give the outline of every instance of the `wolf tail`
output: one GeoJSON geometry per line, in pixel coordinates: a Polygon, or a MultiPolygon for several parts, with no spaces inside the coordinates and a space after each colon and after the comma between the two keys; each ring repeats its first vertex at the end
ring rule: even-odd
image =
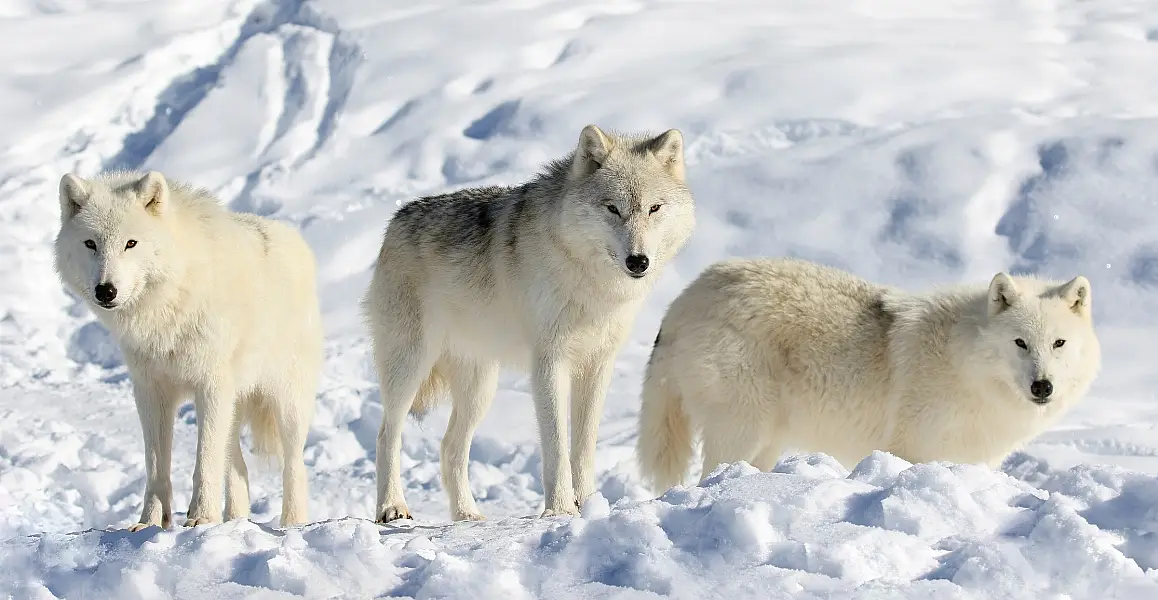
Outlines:
{"type": "Polygon", "coordinates": [[[242,416],[243,422],[249,424],[252,436],[252,449],[254,454],[264,458],[275,459],[280,467],[282,460],[282,445],[279,425],[274,407],[265,402],[259,401],[249,401],[244,404],[242,416]]]}
{"type": "Polygon", "coordinates": [[[417,419],[421,419],[438,405],[448,394],[448,387],[445,377],[436,366],[422,383],[409,410],[409,414],[417,419]]]}
{"type": "Polygon", "coordinates": [[[637,456],[643,478],[653,491],[660,493],[682,482],[693,452],[691,429],[688,417],[683,409],[681,396],[668,372],[664,349],[660,344],[658,336],[646,369],[644,378],[637,444],[637,456]]]}

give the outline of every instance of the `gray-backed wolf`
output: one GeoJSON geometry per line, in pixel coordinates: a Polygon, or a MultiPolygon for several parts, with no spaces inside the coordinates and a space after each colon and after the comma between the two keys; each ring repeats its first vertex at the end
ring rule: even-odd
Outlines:
{"type": "Polygon", "coordinates": [[[409,517],[400,482],[401,433],[407,413],[424,414],[449,390],[453,408],[441,448],[442,477],[454,520],[482,519],[468,486],[467,469],[471,436],[491,404],[501,365],[529,372],[541,443],[545,515],[576,514],[577,504],[594,491],[594,444],[615,356],[627,336],[638,310],[665,265],[682,249],[694,228],[694,202],[686,183],[682,134],[673,129],[655,137],[608,134],[591,124],[582,130],[577,148],[564,159],[551,162],[541,174],[521,186],[476,188],[416,200],[402,207],[389,223],[364,304],[379,374],[384,415],[377,442],[377,519],[382,522],[409,517]],[[567,456],[568,412],[574,437],[567,456]]]}

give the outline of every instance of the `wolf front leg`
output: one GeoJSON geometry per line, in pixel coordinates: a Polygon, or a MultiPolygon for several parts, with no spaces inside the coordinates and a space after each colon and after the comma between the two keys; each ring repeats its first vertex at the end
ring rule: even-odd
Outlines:
{"type": "Polygon", "coordinates": [[[195,400],[198,426],[198,436],[192,495],[185,526],[194,526],[222,522],[222,495],[227,455],[230,442],[229,437],[234,430],[233,422],[237,398],[232,386],[224,382],[215,382],[196,392],[195,400]]]}
{"type": "Polygon", "coordinates": [[[567,424],[570,366],[557,350],[553,348],[548,351],[537,352],[533,363],[532,376],[533,395],[540,436],[542,463],[541,479],[545,495],[545,509],[541,516],[551,516],[577,513],[573,490],[569,457],[567,453],[567,424]]]}
{"type": "Polygon", "coordinates": [[[132,372],[134,397],[142,430],[145,452],[146,483],[143,506],[140,521],[128,528],[135,532],[150,526],[170,527],[172,514],[171,503],[172,498],[171,463],[174,421],[179,395],[171,384],[146,377],[142,373],[132,372]]]}
{"type": "Polygon", "coordinates": [[[575,369],[572,375],[572,396],[571,401],[572,431],[571,465],[573,472],[573,485],[576,503],[580,505],[595,491],[594,474],[594,459],[598,430],[607,391],[613,371],[614,353],[594,357],[575,369]]]}

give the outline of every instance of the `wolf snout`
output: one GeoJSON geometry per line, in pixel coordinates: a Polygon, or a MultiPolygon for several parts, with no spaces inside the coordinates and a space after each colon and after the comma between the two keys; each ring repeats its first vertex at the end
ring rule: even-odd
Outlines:
{"type": "Polygon", "coordinates": [[[111,283],[106,282],[95,285],[94,294],[96,300],[103,305],[107,305],[117,298],[117,288],[111,283]]]}
{"type": "Polygon", "coordinates": [[[633,277],[642,277],[648,269],[650,262],[649,258],[645,255],[641,254],[633,254],[626,257],[625,261],[625,265],[627,269],[633,277]]]}
{"type": "Polygon", "coordinates": [[[1053,385],[1048,379],[1034,380],[1030,386],[1030,391],[1036,403],[1041,404],[1049,403],[1053,390],[1053,385]]]}

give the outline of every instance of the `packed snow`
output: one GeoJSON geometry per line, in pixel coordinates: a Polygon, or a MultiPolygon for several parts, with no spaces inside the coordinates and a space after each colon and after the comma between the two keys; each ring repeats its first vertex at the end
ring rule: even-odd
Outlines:
{"type": "MultiPolygon", "coordinates": [[[[0,596],[16,598],[772,598],[1158,598],[1158,376],[1151,353],[1158,327],[1158,22],[1158,2],[817,0],[684,0],[180,1],[0,0],[0,398],[0,596]],[[907,288],[987,279],[1002,269],[1089,280],[1105,366],[1089,397],[1056,426],[1010,457],[999,473],[977,465],[909,464],[884,453],[844,466],[821,454],[787,455],[770,474],[737,462],[657,497],[641,485],[633,456],[642,369],[666,305],[703,267],[726,256],[803,256],[907,288]],[[412,197],[474,185],[518,183],[573,147],[587,122],[618,130],[683,130],[699,225],[688,248],[659,281],[618,361],[598,439],[598,488],[578,518],[543,518],[539,454],[527,377],[509,372],[471,450],[470,480],[486,522],[452,524],[439,478],[438,449],[448,410],[408,425],[401,464],[413,521],[374,525],[374,442],[382,411],[358,307],[383,230],[395,208],[412,197]],[[312,525],[280,530],[280,474],[251,459],[252,520],[188,529],[124,531],[140,514],[144,481],[143,448],[128,377],[115,344],[86,308],[62,290],[53,269],[51,247],[60,220],[55,188],[62,173],[148,167],[208,187],[232,207],[297,224],[317,255],[328,351],[307,453],[312,525]]],[[[174,508],[181,523],[190,495],[197,416],[189,404],[179,411],[174,454],[174,508]]]]}

